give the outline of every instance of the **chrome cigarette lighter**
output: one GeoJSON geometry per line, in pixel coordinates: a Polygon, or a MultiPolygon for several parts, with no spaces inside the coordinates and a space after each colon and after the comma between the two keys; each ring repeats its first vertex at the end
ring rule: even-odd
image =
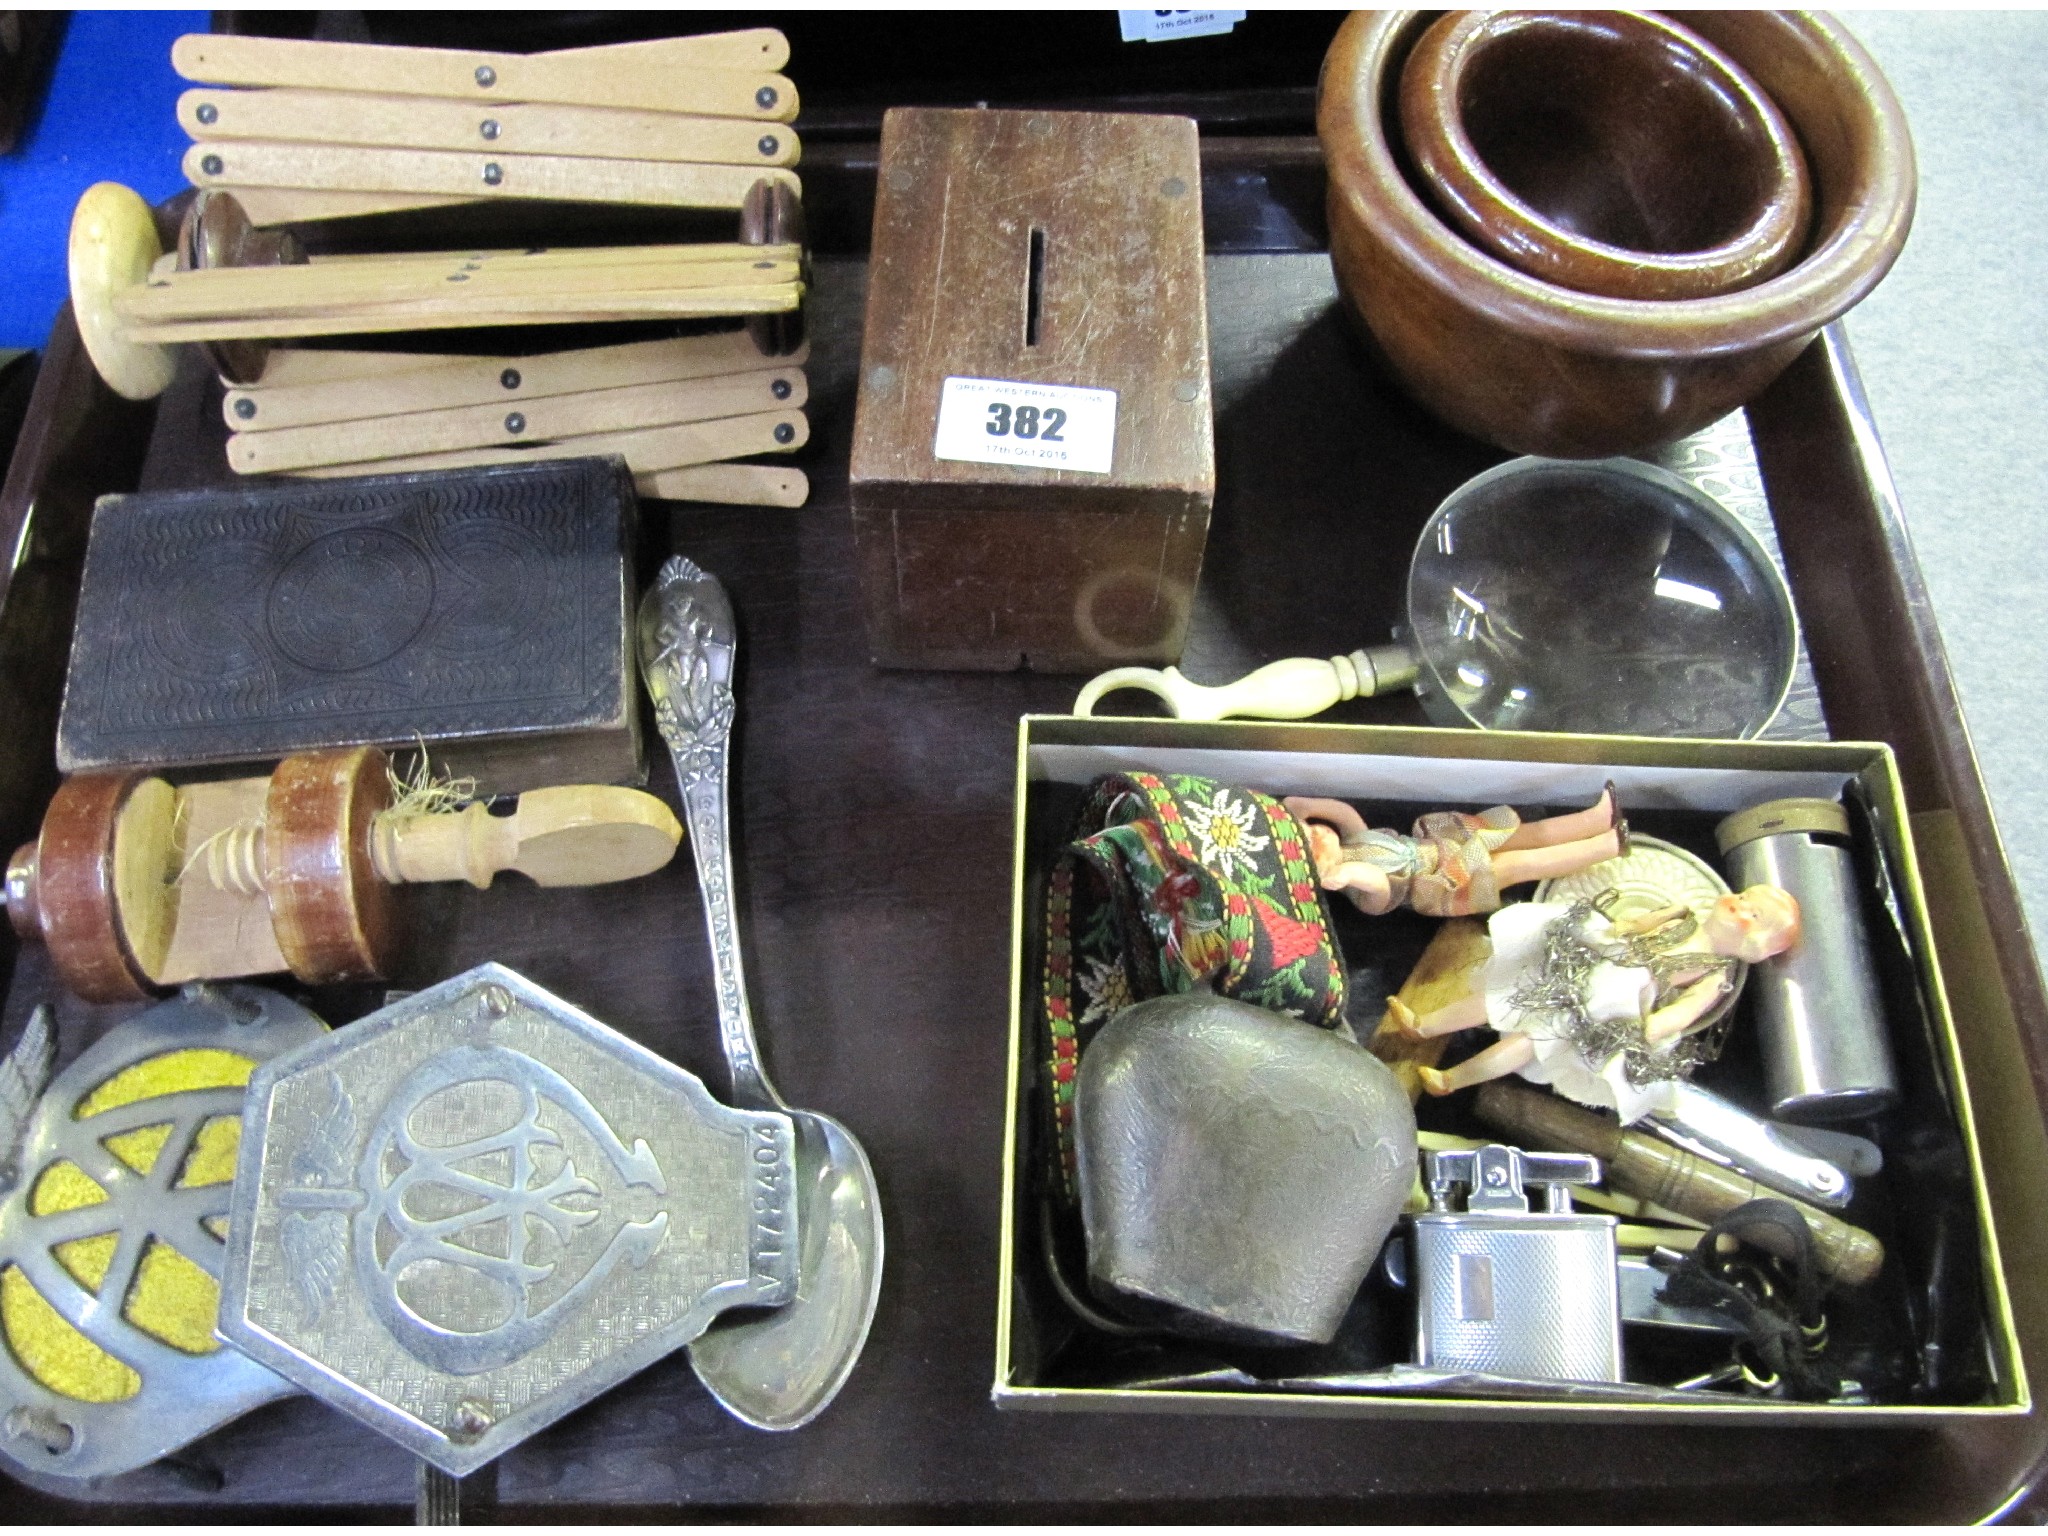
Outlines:
{"type": "Polygon", "coordinates": [[[1413,1218],[1414,1284],[1418,1316],[1417,1365],[1514,1377],[1616,1382],[1622,1380],[1615,1218],[1572,1212],[1567,1184],[1596,1182],[1602,1170],[1591,1156],[1532,1153],[1497,1144],[1466,1150],[1423,1154],[1430,1210],[1413,1218]],[[1528,1185],[1544,1186],[1544,1210],[1531,1211],[1528,1185]],[[1464,1211],[1449,1208],[1456,1184],[1467,1188],[1464,1211]]]}

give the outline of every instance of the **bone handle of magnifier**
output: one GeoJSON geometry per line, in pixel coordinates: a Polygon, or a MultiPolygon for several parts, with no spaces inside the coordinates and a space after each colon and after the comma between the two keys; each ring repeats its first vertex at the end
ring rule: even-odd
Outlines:
{"type": "Polygon", "coordinates": [[[1180,720],[1214,721],[1228,718],[1301,719],[1316,715],[1340,702],[1397,687],[1414,677],[1413,665],[1401,647],[1374,647],[1327,659],[1300,657],[1271,662],[1233,683],[1215,687],[1194,684],[1173,667],[1158,670],[1134,667],[1113,669],[1090,681],[1077,697],[1073,713],[1087,717],[1104,695],[1124,687],[1154,692],[1180,720]]]}

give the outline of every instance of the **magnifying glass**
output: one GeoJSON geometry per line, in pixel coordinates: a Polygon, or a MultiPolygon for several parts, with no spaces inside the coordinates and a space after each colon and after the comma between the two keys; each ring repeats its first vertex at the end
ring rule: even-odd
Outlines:
{"type": "Polygon", "coordinates": [[[1433,724],[1467,727],[1665,736],[1752,737],[1769,724],[1789,690],[1798,653],[1797,621],[1782,575],[1755,536],[1721,503],[1675,474],[1637,460],[1565,461],[1523,457],[1482,473],[1454,491],[1434,513],[1415,545],[1407,586],[1407,622],[1392,645],[1363,648],[1341,657],[1282,659],[1220,688],[1191,683],[1176,669],[1116,668],[1091,680],[1076,700],[1074,714],[1090,715],[1101,698],[1122,687],[1152,692],[1180,719],[1304,719],[1346,699],[1414,689],[1433,724]]]}

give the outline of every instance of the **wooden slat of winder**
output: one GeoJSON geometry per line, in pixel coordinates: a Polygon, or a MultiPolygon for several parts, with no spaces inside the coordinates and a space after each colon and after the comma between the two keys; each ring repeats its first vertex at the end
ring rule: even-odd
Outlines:
{"type": "Polygon", "coordinates": [[[179,122],[193,140],[251,140],[762,166],[788,166],[797,163],[801,147],[793,129],[728,118],[693,117],[670,113],[546,104],[494,104],[319,90],[235,90],[204,87],[182,93],[177,107],[179,122]]]}
{"type": "Polygon", "coordinates": [[[570,309],[623,294],[765,288],[794,283],[801,273],[798,262],[767,259],[714,262],[662,259],[633,264],[557,261],[509,257],[493,261],[450,260],[438,265],[364,263],[218,269],[169,277],[129,288],[115,295],[113,310],[125,322],[153,324],[202,319],[298,315],[358,306],[374,307],[442,302],[494,309],[532,300],[553,300],[570,309]]]}
{"type": "Polygon", "coordinates": [[[801,190],[794,173],[779,167],[707,165],[566,156],[367,148],[247,141],[206,141],[189,146],[181,165],[193,186],[262,186],[500,199],[510,198],[603,202],[644,206],[737,209],[758,180],[772,180],[801,190]]]}
{"type": "Polygon", "coordinates": [[[425,410],[543,398],[595,389],[716,377],[762,369],[801,367],[808,355],[807,345],[789,356],[772,357],[762,353],[745,330],[512,358],[346,353],[333,355],[368,362],[340,364],[347,376],[293,385],[273,384],[271,374],[297,371],[281,358],[324,356],[320,353],[273,352],[260,384],[227,390],[221,412],[229,427],[244,434],[425,410]]]}
{"type": "MultiPolygon", "coordinates": [[[[706,262],[749,260],[801,261],[803,247],[793,243],[763,244],[723,241],[670,243],[626,246],[534,246],[462,249],[433,252],[359,252],[310,256],[306,265],[349,268],[377,266],[388,269],[412,264],[428,268],[447,261],[515,261],[555,265],[629,265],[651,261],[706,262]]],[[[248,270],[233,267],[198,269],[204,271],[248,270]]]]}
{"type": "Polygon", "coordinates": [[[489,308],[456,302],[352,307],[302,315],[186,321],[124,327],[123,335],[132,341],[155,344],[234,339],[289,339],[424,330],[475,328],[509,325],[604,323],[621,321],[715,318],[786,312],[800,306],[803,286],[794,283],[776,286],[583,296],[575,307],[553,307],[543,298],[489,308]]]}
{"type": "Polygon", "coordinates": [[[332,348],[275,348],[269,353],[259,382],[238,388],[237,393],[265,396],[271,389],[282,391],[355,380],[402,376],[439,367],[456,360],[455,354],[332,348]]]}
{"type": "Polygon", "coordinates": [[[640,495],[652,498],[736,505],[799,507],[808,499],[809,483],[805,472],[792,466],[721,463],[637,473],[634,482],[640,495]]]}
{"type": "Polygon", "coordinates": [[[651,260],[702,261],[802,261],[802,248],[793,244],[749,245],[730,242],[638,247],[480,249],[467,251],[318,254],[280,269],[238,267],[179,269],[177,253],[167,252],[152,265],[144,281],[152,286],[201,284],[216,281],[217,274],[264,270],[303,271],[309,268],[350,271],[375,267],[388,274],[411,268],[442,277],[471,263],[485,264],[513,258],[521,262],[596,268],[626,266],[651,260]]]}
{"type": "Polygon", "coordinates": [[[179,269],[175,253],[167,253],[153,264],[145,280],[153,288],[175,287],[192,291],[231,290],[255,272],[274,274],[252,281],[286,290],[296,283],[321,288],[344,282],[347,274],[374,273],[381,281],[407,275],[440,281],[455,272],[480,268],[531,270],[564,268],[597,269],[674,264],[678,266],[722,263],[801,262],[801,247],[793,244],[751,245],[735,242],[700,242],[634,246],[536,247],[316,255],[301,263],[276,266],[179,269]]]}
{"type": "Polygon", "coordinates": [[[314,189],[250,187],[219,183],[215,189],[232,193],[254,226],[261,227],[455,206],[478,201],[474,198],[392,193],[365,193],[314,189]]]}
{"type": "Polygon", "coordinates": [[[618,107],[781,122],[795,119],[798,97],[791,81],[773,71],[787,61],[787,41],[770,28],[751,31],[527,55],[188,33],[173,44],[172,65],[181,78],[204,84],[339,90],[492,102],[544,102],[618,107]]]}
{"type": "Polygon", "coordinates": [[[307,479],[530,462],[537,458],[559,458],[619,454],[637,474],[764,454],[794,452],[808,440],[810,426],[803,411],[787,411],[688,424],[653,426],[637,430],[572,437],[521,449],[491,448],[407,456],[350,465],[317,468],[296,472],[307,479]],[[778,441],[776,430],[789,427],[788,441],[778,441]]]}
{"type": "Polygon", "coordinates": [[[649,425],[705,421],[802,407],[808,396],[802,369],[774,369],[707,380],[666,382],[599,389],[511,404],[473,405],[234,435],[227,446],[230,465],[240,474],[269,473],[421,454],[447,452],[636,429],[649,425]]]}

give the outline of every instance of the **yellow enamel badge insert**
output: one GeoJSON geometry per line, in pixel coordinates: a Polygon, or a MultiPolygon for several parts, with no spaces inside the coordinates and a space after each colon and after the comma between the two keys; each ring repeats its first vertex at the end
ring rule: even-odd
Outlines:
{"type": "Polygon", "coordinates": [[[319,1020],[277,993],[236,986],[194,988],[111,1029],[52,1081],[54,1034],[49,1010],[39,1009],[0,1069],[0,1135],[13,1174],[0,1205],[0,1394],[10,1407],[0,1425],[0,1453],[26,1468],[75,1476],[102,1476],[140,1466],[289,1389],[280,1378],[221,1346],[217,1333],[220,1267],[239,1143],[243,1089],[259,1063],[325,1033],[319,1020]]]}

